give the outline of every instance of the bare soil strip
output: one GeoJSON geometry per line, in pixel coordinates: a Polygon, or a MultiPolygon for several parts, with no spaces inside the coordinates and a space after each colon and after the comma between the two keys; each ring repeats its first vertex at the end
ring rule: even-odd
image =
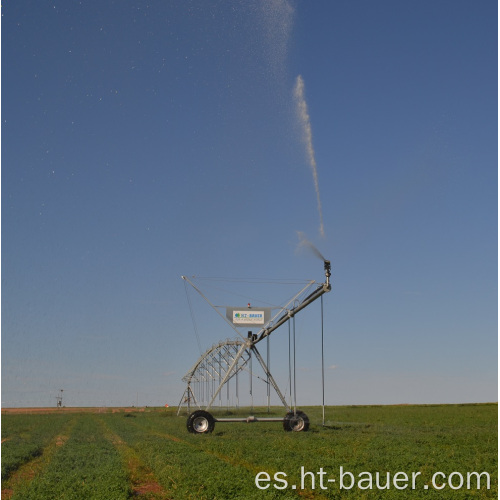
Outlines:
{"type": "Polygon", "coordinates": [[[152,499],[165,500],[169,499],[173,496],[161,486],[156,479],[153,472],[140,460],[133,448],[129,446],[101,420],[100,421],[105,431],[105,437],[111,441],[120,454],[129,472],[133,495],[142,497],[146,499],[152,499]]]}
{"type": "Polygon", "coordinates": [[[1,414],[41,414],[64,413],[121,413],[142,412],[146,411],[144,407],[67,407],[28,407],[24,408],[1,408],[1,414]]]}

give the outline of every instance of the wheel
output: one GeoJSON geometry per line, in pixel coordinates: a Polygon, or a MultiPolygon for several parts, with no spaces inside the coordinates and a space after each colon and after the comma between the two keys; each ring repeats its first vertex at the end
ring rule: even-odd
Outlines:
{"type": "Polygon", "coordinates": [[[208,412],[203,410],[197,410],[189,415],[187,422],[187,428],[189,432],[194,433],[200,433],[200,434],[213,432],[215,425],[215,420],[213,416],[208,412]]]}
{"type": "Polygon", "coordinates": [[[309,428],[309,420],[306,414],[301,411],[297,411],[296,413],[292,412],[287,413],[284,419],[283,423],[283,427],[285,431],[290,432],[290,431],[297,432],[306,432],[309,428]]]}

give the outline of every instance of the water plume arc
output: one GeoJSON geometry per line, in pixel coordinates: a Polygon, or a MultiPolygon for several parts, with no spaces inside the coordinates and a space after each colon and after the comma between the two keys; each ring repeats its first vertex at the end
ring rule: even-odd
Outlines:
{"type": "Polygon", "coordinates": [[[317,200],[317,204],[320,221],[320,226],[319,231],[321,236],[325,237],[321,202],[320,195],[317,168],[312,138],[312,131],[307,103],[305,97],[305,89],[304,82],[301,75],[298,74],[294,88],[294,99],[296,104],[298,119],[301,127],[302,137],[306,150],[306,157],[312,172],[314,184],[317,200]]]}

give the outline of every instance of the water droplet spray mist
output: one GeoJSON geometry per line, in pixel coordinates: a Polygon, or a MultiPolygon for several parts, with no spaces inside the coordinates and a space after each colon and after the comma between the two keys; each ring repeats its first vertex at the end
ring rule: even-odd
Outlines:
{"type": "Polygon", "coordinates": [[[319,189],[319,185],[316,161],[312,138],[312,131],[307,103],[305,97],[305,89],[304,82],[301,75],[297,75],[296,82],[294,88],[294,97],[299,123],[301,127],[302,137],[306,150],[306,157],[312,172],[313,176],[314,185],[316,193],[318,210],[320,221],[320,225],[319,230],[321,237],[325,237],[322,209],[319,189]]]}

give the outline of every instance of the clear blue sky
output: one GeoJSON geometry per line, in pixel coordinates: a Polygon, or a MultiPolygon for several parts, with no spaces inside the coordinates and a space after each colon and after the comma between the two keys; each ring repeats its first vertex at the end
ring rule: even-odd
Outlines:
{"type": "MultiPolygon", "coordinates": [[[[497,401],[497,1],[489,0],[360,1],[209,0],[149,1],[21,1],[2,4],[2,405],[7,406],[53,405],[60,388],[66,405],[176,405],[185,389],[180,379],[200,355],[181,275],[324,280],[321,262],[306,252],[297,252],[297,231],[303,231],[333,264],[333,292],[325,296],[326,401],[330,404],[442,403],[497,401]],[[293,88],[298,75],[302,75],[310,118],[325,229],[321,238],[315,189],[295,111],[293,88]]],[[[320,404],[319,305],[314,304],[297,321],[299,403],[320,404]]],[[[192,299],[202,348],[235,334],[197,299],[192,299]]],[[[288,346],[287,331],[275,332],[271,342],[277,379],[286,379],[287,367],[278,357],[288,346]]],[[[233,306],[247,300],[235,295],[233,306]]]]}

